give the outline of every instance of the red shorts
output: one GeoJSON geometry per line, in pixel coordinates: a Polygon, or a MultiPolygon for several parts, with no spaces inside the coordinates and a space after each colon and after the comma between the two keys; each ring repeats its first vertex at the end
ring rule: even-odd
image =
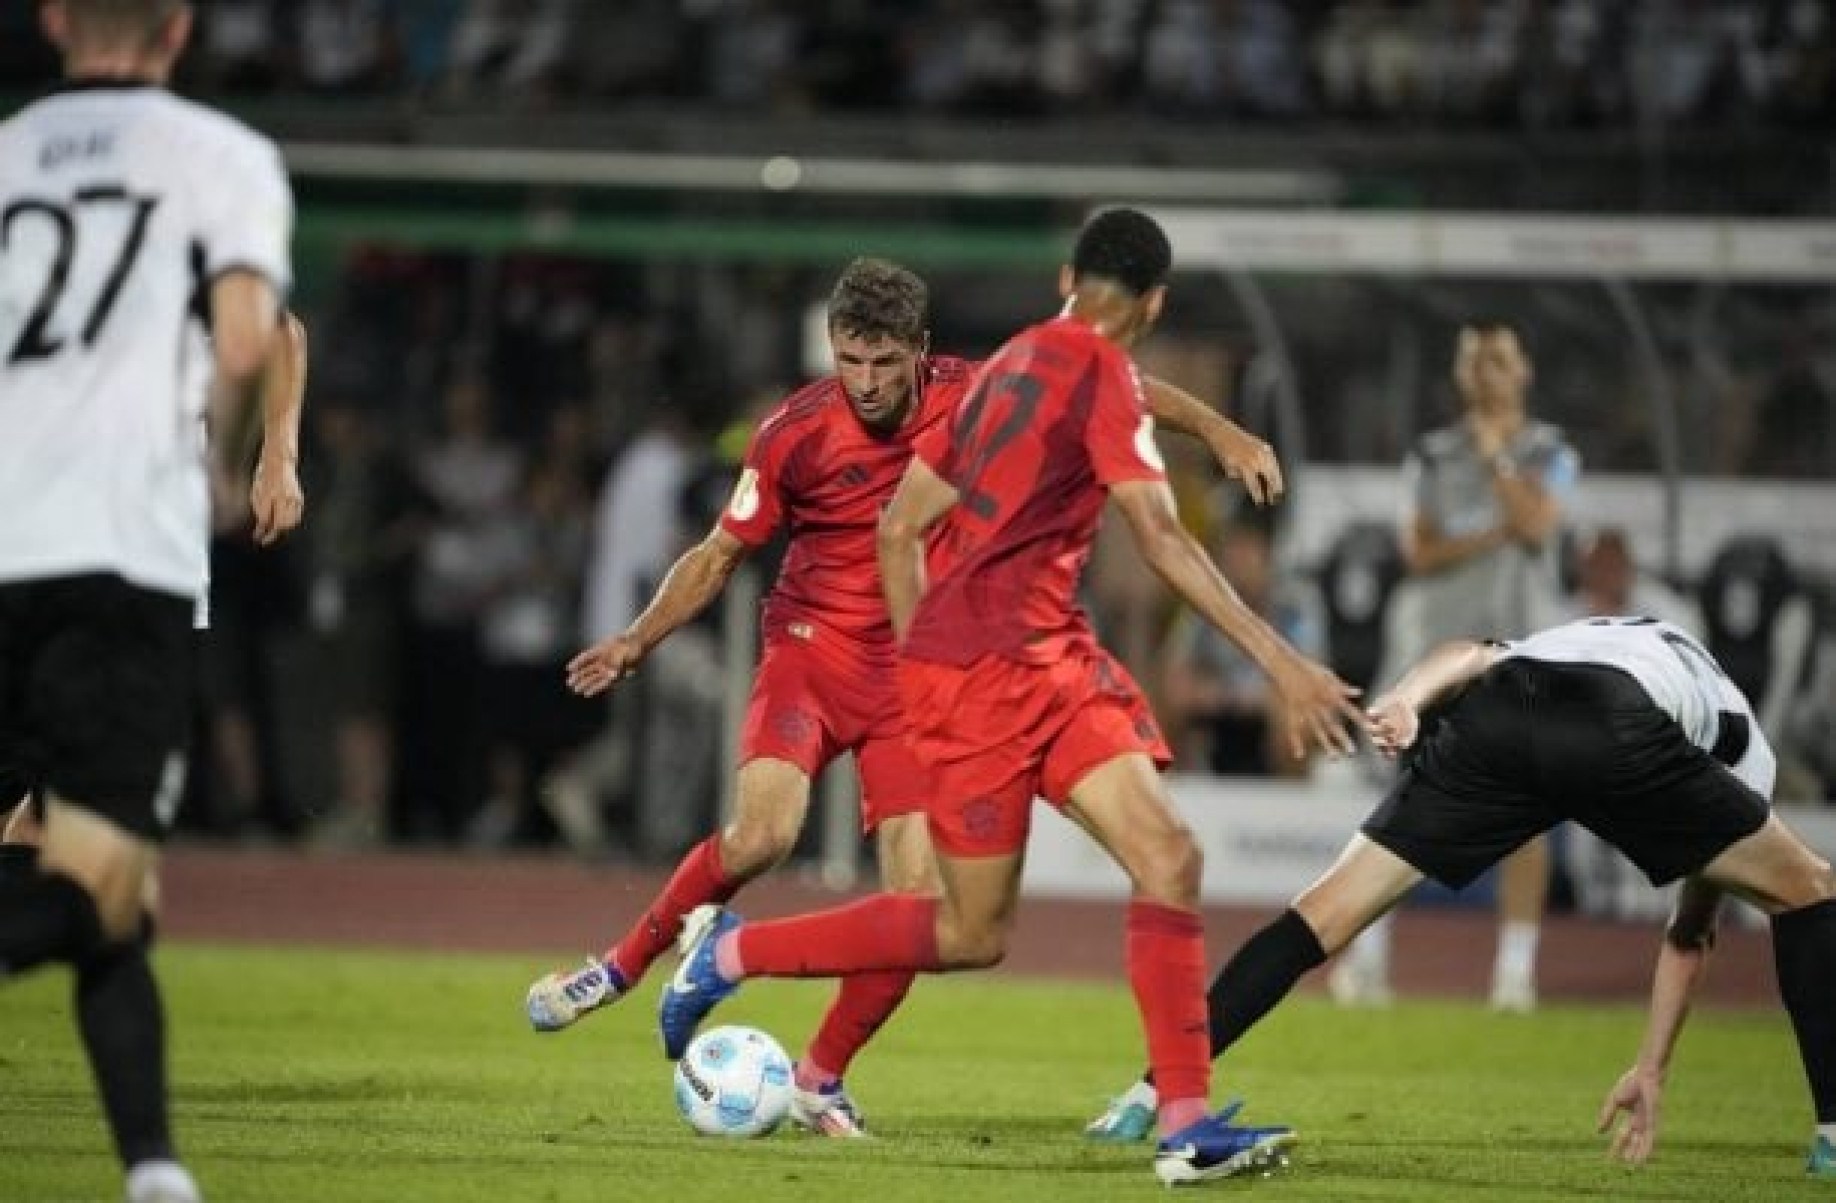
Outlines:
{"type": "Polygon", "coordinates": [[[1018,852],[1026,842],[1034,796],[1062,807],[1079,781],[1098,766],[1126,754],[1141,753],[1163,768],[1171,762],[1171,755],[1141,691],[1123,666],[1101,648],[1092,644],[1074,648],[1054,664],[1034,665],[988,655],[965,667],[902,659],[898,675],[912,749],[926,768],[934,795],[928,806],[930,833],[940,851],[954,856],[991,856],[1018,852]]]}
{"type": "Polygon", "coordinates": [[[854,752],[861,789],[862,830],[869,833],[886,819],[923,812],[929,792],[926,775],[907,744],[891,661],[885,654],[862,654],[859,643],[811,624],[798,623],[798,631],[767,636],[740,739],[740,764],[763,758],[792,762],[813,780],[828,763],[844,751],[854,752]]]}

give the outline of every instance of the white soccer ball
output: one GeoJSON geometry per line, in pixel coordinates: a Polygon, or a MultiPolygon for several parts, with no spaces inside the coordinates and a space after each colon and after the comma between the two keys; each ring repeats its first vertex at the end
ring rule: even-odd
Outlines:
{"type": "Polygon", "coordinates": [[[790,1057],[773,1037],[755,1028],[731,1025],[713,1028],[696,1036],[674,1070],[674,1096],[679,1111],[694,1131],[707,1136],[752,1137],[768,1134],[782,1122],[790,1107],[793,1085],[790,1057]]]}

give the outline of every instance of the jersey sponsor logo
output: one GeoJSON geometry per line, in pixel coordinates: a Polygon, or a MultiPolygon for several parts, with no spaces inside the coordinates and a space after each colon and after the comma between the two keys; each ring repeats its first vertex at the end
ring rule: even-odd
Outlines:
{"type": "Polygon", "coordinates": [[[737,481],[727,510],[735,520],[745,522],[756,516],[760,507],[760,499],[758,487],[758,473],[754,468],[746,467],[737,481]]]}
{"type": "Polygon", "coordinates": [[[1143,415],[1134,437],[1134,451],[1143,464],[1160,472],[1165,472],[1165,462],[1155,438],[1155,424],[1151,415],[1143,415]]]}

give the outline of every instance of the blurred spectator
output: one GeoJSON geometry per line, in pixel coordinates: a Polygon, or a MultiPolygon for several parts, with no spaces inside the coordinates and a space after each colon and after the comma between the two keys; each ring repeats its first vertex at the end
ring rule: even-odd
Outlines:
{"type": "Polygon", "coordinates": [[[716,103],[735,107],[782,108],[794,97],[800,97],[801,90],[795,83],[801,36],[800,22],[786,0],[726,0],[707,16],[706,96],[716,103]]]}
{"type": "MultiPolygon", "coordinates": [[[[226,520],[217,517],[210,550],[209,619],[200,677],[205,727],[194,783],[203,795],[192,817],[214,834],[270,835],[289,840],[301,833],[305,821],[288,789],[277,725],[276,703],[283,685],[276,665],[282,642],[299,617],[294,542],[273,550],[255,547],[244,503],[226,520]],[[278,550],[282,562],[271,562],[278,550]]],[[[247,496],[237,489],[239,503],[247,496]]]]}
{"type": "Polygon", "coordinates": [[[1646,616],[1666,621],[1698,635],[1703,631],[1702,615],[1690,601],[1655,576],[1639,571],[1627,534],[1621,527],[1609,526],[1597,530],[1583,541],[1577,560],[1577,585],[1574,608],[1577,617],[1646,616]]]}
{"type": "MultiPolygon", "coordinates": [[[[1399,540],[1411,579],[1388,632],[1386,683],[1442,642],[1457,639],[1513,639],[1550,625],[1560,617],[1558,538],[1577,479],[1579,459],[1559,427],[1530,419],[1528,405],[1533,366],[1513,327],[1500,322],[1484,322],[1461,327],[1455,347],[1453,378],[1462,416],[1454,424],[1425,433],[1415,444],[1404,467],[1405,497],[1399,540]]],[[[1493,971],[1492,1002],[1499,1010],[1526,1011],[1535,1008],[1535,957],[1549,877],[1547,836],[1525,843],[1502,862],[1498,888],[1499,938],[1493,971]]],[[[1389,924],[1380,922],[1358,937],[1329,980],[1336,998],[1355,1005],[1387,1000],[1389,924]]]]}
{"type": "Polygon", "coordinates": [[[597,5],[590,20],[577,20],[567,35],[565,76],[586,98],[615,98],[676,95],[691,88],[684,76],[690,45],[689,26],[677,0],[621,0],[617,5],[597,5]]]}
{"type": "Polygon", "coordinates": [[[482,800],[484,679],[479,627],[498,570],[489,534],[513,503],[522,467],[518,448],[495,433],[492,399],[482,378],[465,374],[448,387],[445,429],[436,440],[418,449],[410,468],[428,511],[417,548],[406,644],[406,689],[402,714],[401,829],[410,839],[442,841],[458,837],[482,800]]]}
{"type": "Polygon", "coordinates": [[[298,0],[294,22],[300,80],[314,91],[373,91],[394,81],[397,52],[395,26],[383,0],[298,0]]]}
{"type": "Polygon", "coordinates": [[[413,543],[414,504],[409,479],[364,411],[336,392],[316,394],[306,408],[314,439],[301,464],[312,512],[299,537],[306,591],[307,665],[316,679],[310,690],[322,703],[332,726],[335,795],[329,808],[313,807],[324,816],[314,838],[337,846],[379,843],[387,833],[385,811],[394,777],[401,599],[413,543]]]}
{"type": "Polygon", "coordinates": [[[1221,105],[1225,85],[1219,33],[1209,0],[1165,0],[1146,30],[1142,50],[1143,95],[1152,110],[1194,113],[1213,112],[1221,105]]]}
{"type": "Polygon", "coordinates": [[[566,688],[566,664],[574,652],[578,618],[578,584],[585,562],[591,517],[588,492],[573,463],[563,456],[537,461],[523,482],[515,505],[488,522],[480,537],[494,570],[479,625],[484,667],[484,731],[488,752],[489,797],[467,826],[467,843],[484,847],[541,842],[547,823],[537,802],[537,785],[559,761],[590,733],[590,711],[579,705],[566,688]]]}
{"type": "Polygon", "coordinates": [[[279,55],[275,6],[273,0],[222,0],[204,7],[199,15],[202,53],[196,54],[202,84],[211,88],[234,92],[266,92],[282,83],[275,70],[279,55]]]}
{"type": "MultiPolygon", "coordinates": [[[[1222,774],[1294,777],[1307,774],[1308,757],[1294,755],[1267,677],[1234,643],[1188,611],[1183,610],[1162,652],[1161,711],[1184,764],[1222,774]]],[[[1213,553],[1220,570],[1246,604],[1301,653],[1318,659],[1325,651],[1319,596],[1304,582],[1281,571],[1276,561],[1270,522],[1261,514],[1243,513],[1224,522],[1215,536],[1213,553]]]]}
{"type": "MultiPolygon", "coordinates": [[[[583,647],[626,629],[679,550],[678,504],[694,463],[694,446],[688,423],[679,410],[666,405],[652,413],[649,424],[612,463],[600,492],[586,572],[585,597],[577,636],[583,647]]],[[[630,692],[613,690],[599,735],[556,770],[542,788],[542,797],[568,845],[588,856],[606,851],[609,839],[604,812],[611,799],[629,796],[640,716],[630,692]]]]}
{"type": "MultiPolygon", "coordinates": [[[[968,0],[630,0],[616,4],[543,0],[222,0],[201,8],[201,50],[189,76],[210,90],[249,93],[290,85],[325,93],[372,93],[398,84],[412,100],[466,105],[591,103],[601,98],[656,98],[760,112],[875,111],[902,104],[935,111],[1072,118],[1094,108],[1305,121],[1515,125],[1541,130],[1637,120],[1648,128],[1730,122],[1822,130],[1836,112],[1836,37],[1827,0],[1217,0],[1012,0],[995,6],[968,0]]],[[[43,49],[28,21],[10,39],[0,23],[0,80],[49,81],[53,65],[48,54],[13,54],[13,43],[43,49]]],[[[0,22],[30,8],[0,5],[0,22]]]]}
{"type": "Polygon", "coordinates": [[[1222,8],[1226,14],[1222,49],[1227,88],[1233,109],[1246,114],[1266,118],[1290,118],[1304,114],[1310,106],[1309,77],[1299,40],[1299,18],[1293,9],[1279,0],[1236,0],[1222,8]]]}
{"type": "Polygon", "coordinates": [[[577,18],[575,0],[471,0],[452,28],[448,59],[448,87],[455,96],[489,91],[524,99],[551,91],[566,52],[570,27],[577,18]]]}

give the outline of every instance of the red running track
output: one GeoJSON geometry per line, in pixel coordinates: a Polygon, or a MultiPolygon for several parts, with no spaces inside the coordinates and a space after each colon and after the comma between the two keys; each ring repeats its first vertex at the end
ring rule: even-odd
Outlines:
{"type": "MultiPolygon", "coordinates": [[[[162,930],[170,939],[554,954],[565,961],[610,944],[664,881],[661,871],[589,866],[559,858],[393,854],[343,855],[177,848],[165,864],[162,930]]],[[[1643,999],[1659,933],[1656,925],[1604,922],[1562,916],[1546,923],[1539,968],[1540,994],[1547,1001],[1638,1001],[1643,999]]],[[[1116,902],[1030,897],[1023,904],[1005,972],[1122,981],[1122,907],[1116,902]]],[[[1393,956],[1396,987],[1402,994],[1481,998],[1489,983],[1494,925],[1488,912],[1406,909],[1398,920],[1393,956]]],[[[1777,997],[1769,945],[1763,930],[1731,929],[1723,933],[1703,1001],[1736,1006],[1772,1005],[1777,997]]],[[[847,897],[783,872],[750,886],[738,902],[746,914],[769,917],[832,904],[847,897]]],[[[1273,914],[1265,909],[1209,908],[1205,919],[1214,965],[1273,914]]],[[[1324,976],[1316,971],[1306,985],[1318,989],[1324,976]]]]}

